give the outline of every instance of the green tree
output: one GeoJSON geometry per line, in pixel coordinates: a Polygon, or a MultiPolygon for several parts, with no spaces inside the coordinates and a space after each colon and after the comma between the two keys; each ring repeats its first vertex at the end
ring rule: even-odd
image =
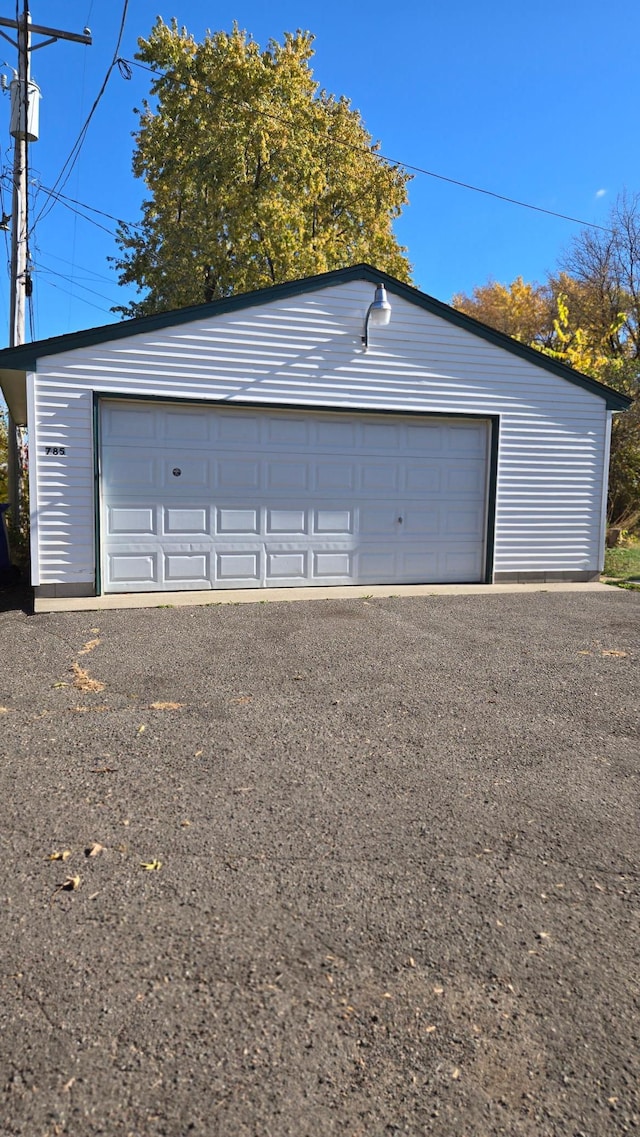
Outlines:
{"type": "Polygon", "coordinates": [[[138,59],[158,73],[151,86],[152,103],[143,102],[133,161],[134,174],[145,181],[150,196],[143,202],[141,227],[121,227],[117,238],[123,256],[116,260],[122,284],[135,284],[143,295],[140,301],[115,309],[131,317],[231,295],[367,260],[404,281],[411,277],[405,249],[398,244],[391,227],[407,200],[407,173],[381,160],[359,114],[344,96],[337,98],[320,89],[311,69],[313,36],[307,32],[286,33],[282,43],[271,41],[265,51],[235,25],[231,33],[208,33],[200,44],[174,21],[168,26],[159,17],[148,38],[139,40],[138,59]]]}

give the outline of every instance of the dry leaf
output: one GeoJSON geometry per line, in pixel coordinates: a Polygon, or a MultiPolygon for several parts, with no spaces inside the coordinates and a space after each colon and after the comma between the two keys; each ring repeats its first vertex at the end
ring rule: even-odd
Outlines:
{"type": "Polygon", "coordinates": [[[181,821],[181,826],[184,827],[188,827],[192,824],[189,820],[185,819],[181,821]]]}
{"type": "Polygon", "coordinates": [[[77,1078],[73,1077],[62,1087],[62,1093],[69,1093],[77,1078]]]}
{"type": "Polygon", "coordinates": [[[57,682],[52,685],[54,689],[68,687],[66,686],[70,685],[65,682],[59,681],[61,682],[57,682]]]}
{"type": "Polygon", "coordinates": [[[582,650],[577,652],[578,655],[591,655],[592,653],[591,651],[587,650],[582,650]]]}
{"type": "Polygon", "coordinates": [[[86,642],[83,647],[78,653],[79,656],[87,654],[93,650],[99,645],[101,641],[99,637],[93,639],[86,642]]]}
{"type": "Polygon", "coordinates": [[[162,866],[162,862],[156,859],[149,862],[142,862],[141,867],[147,871],[159,871],[162,866]]]}
{"type": "Polygon", "coordinates": [[[608,649],[603,649],[601,652],[602,657],[606,657],[625,658],[629,656],[629,653],[623,650],[608,649]]]}
{"type": "Polygon", "coordinates": [[[101,853],[106,848],[98,842],[94,842],[85,849],[85,855],[88,857],[94,857],[101,853]]]}
{"type": "Polygon", "coordinates": [[[144,725],[140,725],[137,729],[137,734],[141,734],[142,733],[146,730],[146,726],[144,725]]]}
{"type": "Polygon", "coordinates": [[[185,705],[182,703],[167,701],[165,702],[154,702],[150,704],[150,709],[159,710],[175,710],[180,709],[185,705]]]}
{"type": "Polygon", "coordinates": [[[432,1033],[436,1031],[436,1026],[434,1025],[430,1025],[425,1028],[425,1032],[428,1033],[432,1033]]]}
{"type": "Polygon", "coordinates": [[[252,696],[243,695],[232,698],[230,702],[234,704],[246,704],[252,701],[252,696]]]}
{"type": "Polygon", "coordinates": [[[442,995],[444,992],[444,988],[441,986],[435,986],[433,989],[434,994],[438,995],[442,995]]]}
{"type": "Polygon", "coordinates": [[[199,757],[203,755],[203,750],[201,749],[196,751],[194,756],[197,757],[199,757]]]}
{"type": "Polygon", "coordinates": [[[5,706],[0,706],[0,714],[5,714],[9,713],[9,708],[5,706]]]}
{"type": "Polygon", "coordinates": [[[73,686],[77,689],[87,692],[98,692],[104,690],[105,684],[97,680],[90,677],[85,669],[81,668],[77,662],[74,662],[71,669],[74,674],[73,686]]]}
{"type": "Polygon", "coordinates": [[[452,1072],[452,1079],[456,1080],[460,1078],[461,1073],[460,1069],[456,1067],[452,1072]]]}
{"type": "Polygon", "coordinates": [[[71,850],[66,850],[62,851],[57,851],[51,854],[47,858],[47,860],[52,861],[65,861],[70,858],[71,854],[71,850]]]}
{"type": "Polygon", "coordinates": [[[69,891],[73,891],[77,890],[80,886],[81,882],[81,877],[78,875],[72,877],[68,877],[65,881],[61,886],[61,890],[69,891]]]}

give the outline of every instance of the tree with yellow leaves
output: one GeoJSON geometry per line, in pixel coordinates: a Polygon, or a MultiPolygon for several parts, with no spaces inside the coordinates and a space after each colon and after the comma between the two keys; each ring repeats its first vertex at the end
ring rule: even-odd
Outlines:
{"type": "Polygon", "coordinates": [[[349,100],[321,91],[312,73],[313,36],[308,32],[285,33],[282,43],[271,41],[265,51],[234,24],[232,32],[208,33],[200,44],[174,21],[168,26],[159,17],[148,38],[139,40],[138,58],[156,74],[151,86],[152,101],[143,103],[133,162],[134,174],[145,182],[150,195],[143,205],[141,227],[119,227],[118,242],[123,254],[116,262],[122,284],[135,284],[143,294],[141,300],[116,310],[132,317],[224,297],[364,261],[369,262],[403,280],[411,278],[405,249],[398,244],[391,227],[407,200],[408,174],[378,157],[378,149],[349,100]]]}

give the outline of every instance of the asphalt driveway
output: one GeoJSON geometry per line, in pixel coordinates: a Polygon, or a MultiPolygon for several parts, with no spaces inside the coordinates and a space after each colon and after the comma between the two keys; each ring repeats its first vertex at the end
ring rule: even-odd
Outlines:
{"type": "Polygon", "coordinates": [[[611,589],[608,593],[385,599],[28,616],[17,609],[0,614],[1,689],[0,836],[1,845],[0,1012],[1,1134],[29,1137],[184,1137],[334,1137],[400,1133],[463,1137],[588,1137],[635,1132],[640,1124],[638,1093],[638,823],[640,595],[611,589]]]}

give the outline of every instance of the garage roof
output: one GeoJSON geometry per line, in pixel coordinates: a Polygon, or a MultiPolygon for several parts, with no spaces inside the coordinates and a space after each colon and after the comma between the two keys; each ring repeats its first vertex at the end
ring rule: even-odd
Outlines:
{"type": "Polygon", "coordinates": [[[224,299],[84,330],[0,350],[0,384],[14,419],[20,423],[26,422],[26,372],[37,370],[37,362],[41,358],[192,321],[315,291],[355,280],[384,284],[387,290],[439,317],[528,361],[604,399],[610,410],[623,410],[631,405],[631,399],[560,362],[499,332],[442,302],[366,264],[360,264],[224,299]]]}

